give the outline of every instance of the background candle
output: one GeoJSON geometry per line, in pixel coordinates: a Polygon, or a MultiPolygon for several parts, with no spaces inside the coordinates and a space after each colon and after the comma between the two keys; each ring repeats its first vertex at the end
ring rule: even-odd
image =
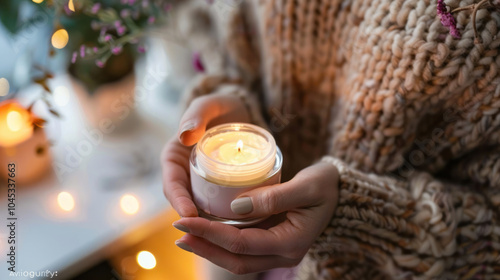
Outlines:
{"type": "Polygon", "coordinates": [[[241,194],[254,188],[279,183],[281,174],[282,156],[271,134],[262,128],[249,124],[235,123],[217,126],[207,131],[193,150],[190,160],[192,193],[195,203],[204,213],[220,218],[237,220],[240,216],[231,212],[230,203],[241,194]]]}
{"type": "Polygon", "coordinates": [[[16,175],[15,179],[17,184],[28,184],[41,177],[47,170],[50,166],[50,160],[49,146],[42,128],[34,129],[32,122],[32,114],[25,109],[21,105],[11,100],[0,102],[0,168],[0,177],[7,178],[8,175],[7,164],[12,163],[16,163],[16,175]]]}

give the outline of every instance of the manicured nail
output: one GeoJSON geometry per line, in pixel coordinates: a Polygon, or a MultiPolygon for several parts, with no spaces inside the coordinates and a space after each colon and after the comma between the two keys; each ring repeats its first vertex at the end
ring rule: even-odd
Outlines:
{"type": "Polygon", "coordinates": [[[253,206],[252,201],[250,197],[242,197],[244,198],[239,198],[232,201],[231,204],[231,210],[236,214],[242,215],[245,214],[252,212],[253,208],[253,206]]]}
{"type": "Polygon", "coordinates": [[[189,123],[184,124],[181,129],[180,131],[181,131],[179,135],[180,135],[181,138],[183,134],[188,131],[192,131],[196,126],[196,123],[192,122],[187,122],[189,123]]]}
{"type": "Polygon", "coordinates": [[[175,244],[180,248],[188,252],[193,252],[192,248],[186,244],[180,241],[176,241],[175,244]]]}
{"type": "Polygon", "coordinates": [[[189,228],[179,223],[174,222],[172,225],[177,229],[181,231],[186,233],[190,233],[190,232],[189,228]]]}

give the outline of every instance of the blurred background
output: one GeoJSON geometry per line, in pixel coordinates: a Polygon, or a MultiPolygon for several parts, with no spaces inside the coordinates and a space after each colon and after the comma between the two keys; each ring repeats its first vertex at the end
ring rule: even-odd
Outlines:
{"type": "Polygon", "coordinates": [[[177,248],[173,242],[183,235],[170,225],[178,218],[163,195],[159,157],[163,145],[168,138],[175,135],[181,111],[181,92],[196,73],[204,71],[198,56],[184,41],[176,3],[172,1],[134,0],[95,1],[79,0],[0,0],[0,195],[0,210],[5,224],[15,220],[15,228],[12,232],[4,225],[0,231],[1,279],[50,279],[50,273],[56,273],[58,279],[207,279],[200,260],[177,248]],[[15,274],[10,274],[10,242],[15,237],[15,274]],[[15,172],[15,199],[9,195],[13,185],[7,185],[15,172]],[[7,165],[11,162],[15,163],[14,170],[7,165]]]}

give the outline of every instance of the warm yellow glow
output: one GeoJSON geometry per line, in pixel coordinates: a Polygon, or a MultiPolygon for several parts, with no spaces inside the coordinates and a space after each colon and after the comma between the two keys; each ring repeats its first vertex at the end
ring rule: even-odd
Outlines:
{"type": "Polygon", "coordinates": [[[153,269],[156,265],[156,259],[154,255],[151,252],[147,251],[142,251],[137,254],[137,262],[142,268],[147,269],[153,269]]]}
{"type": "Polygon", "coordinates": [[[73,196],[70,193],[66,192],[62,192],[58,194],[57,201],[60,208],[65,211],[70,211],[74,209],[75,204],[73,196]]]}
{"type": "Polygon", "coordinates": [[[69,10],[73,11],[74,13],[75,11],[73,0],[69,0],[68,5],[69,10]]]}
{"type": "Polygon", "coordinates": [[[64,48],[67,44],[69,40],[69,36],[68,32],[64,29],[60,29],[56,31],[55,31],[53,35],[52,34],[52,39],[51,41],[54,48],[60,49],[64,48]]]}
{"type": "Polygon", "coordinates": [[[31,0],[35,3],[39,3],[38,4],[43,2],[45,0],[31,0]]]}
{"type": "Polygon", "coordinates": [[[55,103],[59,106],[64,106],[68,104],[70,96],[69,91],[65,86],[58,86],[54,91],[54,99],[55,103]]]}
{"type": "Polygon", "coordinates": [[[7,115],[7,120],[6,118],[7,126],[11,131],[15,132],[21,130],[23,127],[23,119],[20,113],[17,111],[11,110],[7,115]]]}
{"type": "Polygon", "coordinates": [[[127,214],[132,215],[137,213],[140,207],[139,202],[135,196],[128,194],[124,195],[123,195],[120,201],[120,205],[122,210],[127,214]]]}
{"type": "Polygon", "coordinates": [[[16,145],[26,140],[32,136],[33,132],[33,127],[31,121],[31,116],[29,112],[25,109],[16,103],[11,101],[6,101],[1,103],[0,104],[0,146],[11,147],[16,145]]]}

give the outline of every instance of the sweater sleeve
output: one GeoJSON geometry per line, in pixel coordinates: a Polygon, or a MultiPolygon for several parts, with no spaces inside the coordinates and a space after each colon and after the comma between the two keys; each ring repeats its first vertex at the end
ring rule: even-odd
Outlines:
{"type": "Polygon", "coordinates": [[[256,95],[255,95],[242,84],[242,81],[236,78],[232,78],[226,75],[215,75],[203,74],[196,77],[189,87],[185,90],[183,95],[184,103],[187,107],[192,101],[192,100],[198,97],[210,94],[234,95],[239,97],[244,104],[250,116],[250,122],[265,128],[268,127],[261,112],[262,109],[256,95]]]}
{"type": "MultiPolygon", "coordinates": [[[[339,204],[329,225],[313,246],[308,257],[318,260],[320,268],[316,273],[327,272],[331,275],[341,275],[347,279],[354,277],[366,277],[369,272],[374,280],[378,276],[385,280],[389,276],[411,277],[417,279],[469,279],[479,275],[493,278],[500,277],[500,257],[497,252],[500,248],[500,227],[498,221],[498,208],[488,203],[482,193],[474,190],[446,184],[425,173],[416,173],[404,180],[360,172],[331,156],[327,156],[322,159],[336,166],[340,175],[339,204]]],[[[493,195],[500,196],[498,191],[493,195]]]]}

